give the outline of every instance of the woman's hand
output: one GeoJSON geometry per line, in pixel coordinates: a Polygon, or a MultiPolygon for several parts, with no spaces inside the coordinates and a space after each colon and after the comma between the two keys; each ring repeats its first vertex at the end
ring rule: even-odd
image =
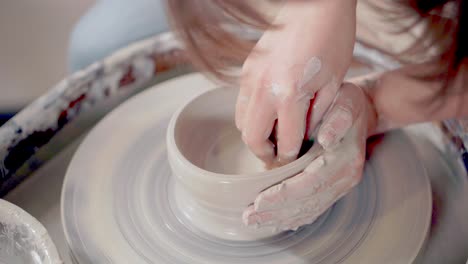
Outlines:
{"type": "Polygon", "coordinates": [[[303,140],[307,131],[312,132],[332,102],[352,59],[352,54],[355,38],[355,16],[356,0],[315,0],[313,1],[287,1],[276,18],[274,23],[280,27],[265,32],[243,66],[240,89],[236,110],[236,125],[242,132],[244,140],[251,150],[268,165],[272,165],[276,160],[282,165],[296,159],[303,140]],[[275,124],[277,120],[277,137],[278,157],[275,157],[274,146],[268,139],[275,124]],[[311,107],[310,119],[307,120],[309,107],[311,107]],[[313,106],[309,105],[314,97],[313,106]]]}
{"type": "Polygon", "coordinates": [[[259,194],[253,205],[246,209],[243,215],[243,220],[246,225],[267,226],[274,226],[282,230],[294,230],[303,225],[312,223],[323,213],[360,182],[365,158],[365,150],[367,135],[375,128],[376,114],[367,97],[360,88],[352,84],[344,84],[338,94],[335,102],[320,128],[318,134],[318,141],[324,148],[324,153],[313,161],[303,172],[268,189],[259,194]]]}

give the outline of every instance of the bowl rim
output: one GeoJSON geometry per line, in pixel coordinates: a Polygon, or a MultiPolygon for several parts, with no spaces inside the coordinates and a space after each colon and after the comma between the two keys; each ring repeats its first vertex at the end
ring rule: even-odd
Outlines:
{"type": "Polygon", "coordinates": [[[293,176],[302,171],[316,158],[324,151],[320,144],[315,144],[301,157],[290,163],[280,167],[269,170],[259,172],[242,174],[231,174],[217,173],[206,170],[197,166],[185,157],[178,147],[175,138],[175,129],[180,120],[181,115],[184,111],[187,108],[197,101],[209,94],[219,92],[228,89],[233,89],[232,87],[222,86],[204,92],[194,97],[178,109],[172,116],[167,129],[166,135],[166,139],[168,155],[168,159],[170,163],[177,162],[177,164],[182,166],[200,177],[207,177],[211,178],[216,177],[219,179],[240,180],[253,179],[260,179],[286,175],[293,176]]]}

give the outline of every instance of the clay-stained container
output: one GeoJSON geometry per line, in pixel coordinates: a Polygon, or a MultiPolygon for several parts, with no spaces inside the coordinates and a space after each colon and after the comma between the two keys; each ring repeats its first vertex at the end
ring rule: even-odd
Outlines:
{"type": "Polygon", "coordinates": [[[219,88],[207,92],[195,98],[174,114],[167,130],[167,147],[168,157],[175,181],[174,188],[174,193],[176,208],[184,219],[203,232],[221,239],[234,240],[256,240],[272,236],[280,232],[273,227],[258,229],[244,226],[242,222],[242,211],[253,202],[258,193],[269,187],[301,172],[315,157],[319,153],[317,144],[299,159],[285,166],[268,171],[263,168],[263,164],[254,156],[242,142],[240,133],[235,126],[234,120],[237,89],[229,88],[219,88]]]}

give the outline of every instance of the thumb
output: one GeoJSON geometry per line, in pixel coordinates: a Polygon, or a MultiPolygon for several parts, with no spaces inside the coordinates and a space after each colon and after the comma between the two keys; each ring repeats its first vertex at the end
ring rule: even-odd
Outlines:
{"type": "Polygon", "coordinates": [[[362,107],[362,93],[358,87],[352,84],[344,84],[338,93],[334,104],[325,119],[319,130],[317,137],[317,141],[321,144],[324,149],[328,149],[333,148],[336,144],[340,142],[352,126],[356,120],[362,107]]]}

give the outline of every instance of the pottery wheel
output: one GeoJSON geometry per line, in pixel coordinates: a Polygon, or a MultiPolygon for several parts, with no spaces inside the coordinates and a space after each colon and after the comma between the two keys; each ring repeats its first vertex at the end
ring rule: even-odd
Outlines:
{"type": "Polygon", "coordinates": [[[292,232],[283,233],[268,239],[250,242],[235,242],[217,239],[201,232],[191,225],[174,206],[171,172],[167,161],[165,144],[166,128],[173,112],[190,99],[208,89],[213,89],[214,85],[198,74],[191,74],[158,85],[132,98],[113,111],[90,132],[77,151],[68,169],[62,193],[62,214],[65,232],[72,254],[78,263],[291,263],[411,263],[417,256],[425,241],[430,222],[431,206],[431,195],[429,181],[407,135],[402,132],[390,133],[378,144],[366,165],[363,180],[354,190],[338,202],[313,224],[292,232]]]}

